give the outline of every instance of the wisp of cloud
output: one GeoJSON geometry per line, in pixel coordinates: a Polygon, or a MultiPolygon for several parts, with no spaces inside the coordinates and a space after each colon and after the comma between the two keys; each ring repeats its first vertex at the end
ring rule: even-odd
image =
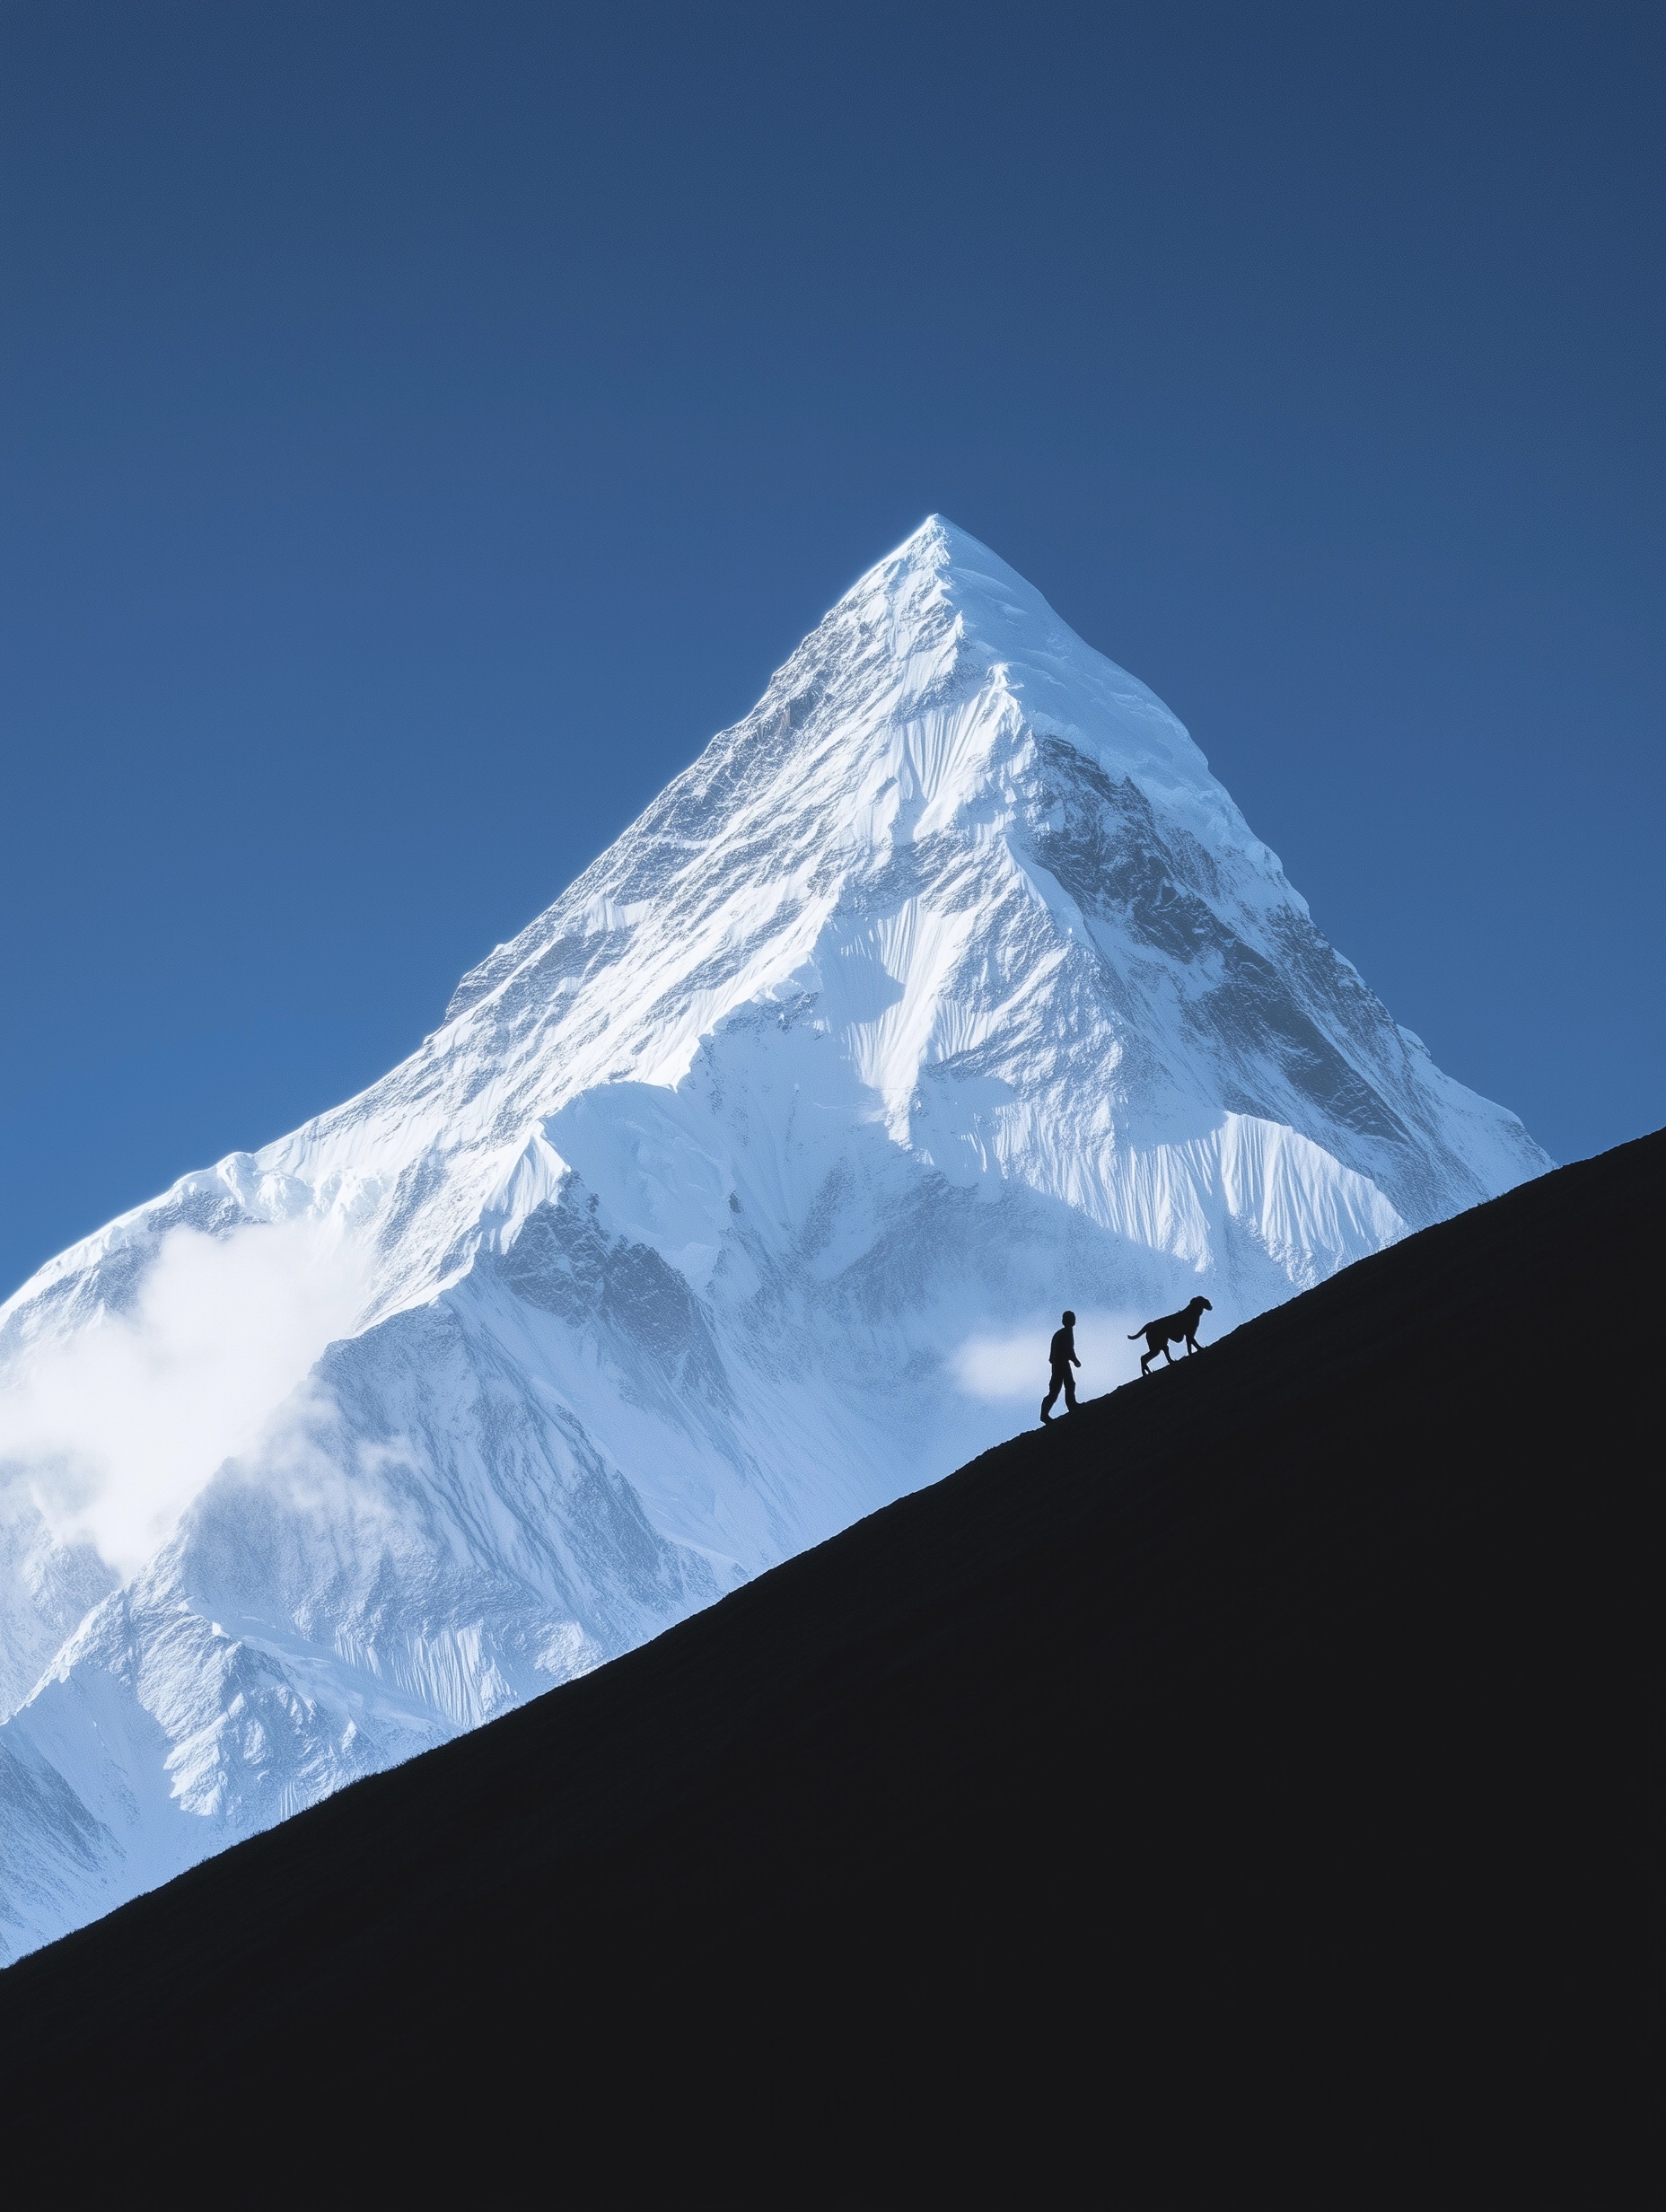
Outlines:
{"type": "Polygon", "coordinates": [[[276,1224],[247,1224],[218,1238],[180,1226],[164,1236],[131,1313],[103,1316],[69,1339],[20,1359],[0,1392],[0,1468],[7,1483],[24,1482],[59,1540],[90,1540],[116,1572],[127,1577],[166,1540],[191,1500],[228,1457],[248,1451],[332,1339],[351,1328],[362,1306],[366,1279],[365,1256],[333,1225],[303,1219],[276,1224]]]}

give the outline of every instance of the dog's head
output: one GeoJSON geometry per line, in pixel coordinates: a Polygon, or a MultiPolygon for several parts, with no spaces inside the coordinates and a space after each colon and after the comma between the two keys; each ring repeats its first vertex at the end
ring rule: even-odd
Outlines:
{"type": "Polygon", "coordinates": [[[1194,1311],[1212,1311],[1212,1302],[1199,1294],[1191,1300],[1191,1306],[1194,1311]]]}

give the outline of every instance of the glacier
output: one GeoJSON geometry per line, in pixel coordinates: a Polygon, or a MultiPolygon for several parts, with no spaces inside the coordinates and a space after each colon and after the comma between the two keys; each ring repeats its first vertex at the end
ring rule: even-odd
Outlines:
{"type": "Polygon", "coordinates": [[[329,1793],[592,1667],[1037,1418],[1049,1329],[1073,1305],[1090,1396],[1137,1373],[1125,1331],[1206,1290],[1216,1334],[1406,1233],[1512,1187],[1551,1164],[1514,1117],[1447,1077],[1328,941],[1179,722],[1149,689],[1074,636],[1022,577],[937,516],[848,590],[763,693],[548,909],[462,979],[436,1031],[379,1084],[284,1139],[196,1173],[54,1260],[0,1309],[0,1957],[16,1957],[329,1793]]]}

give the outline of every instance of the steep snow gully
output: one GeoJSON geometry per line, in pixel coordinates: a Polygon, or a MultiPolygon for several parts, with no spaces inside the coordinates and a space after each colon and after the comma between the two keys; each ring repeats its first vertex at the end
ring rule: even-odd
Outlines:
{"type": "Polygon", "coordinates": [[[1416,1229],[1535,1176],[1549,1163],[1513,1117],[1447,1078],[1328,943],[1184,730],[1153,694],[1074,636],[1025,581],[966,534],[934,517],[842,598],[764,693],[548,910],[464,978],[439,1029],[375,1087],[266,1149],[196,1173],[50,1263],[0,1310],[1,1942],[14,1957],[308,1804],[612,1656],[1033,1419],[1046,1335],[1067,1295],[1096,1391],[1136,1372],[1126,1330],[1205,1289],[1216,1335],[1416,1229]]]}

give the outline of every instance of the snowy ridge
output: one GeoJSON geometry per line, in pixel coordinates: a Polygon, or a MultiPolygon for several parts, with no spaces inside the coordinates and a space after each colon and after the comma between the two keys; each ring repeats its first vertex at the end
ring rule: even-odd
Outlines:
{"type": "MultiPolygon", "coordinates": [[[[1149,690],[1074,636],[1028,584],[978,543],[935,517],[846,593],[766,691],[548,910],[464,978],[438,1031],[379,1084],[256,1155],[234,1154],[61,1255],[0,1309],[0,1558],[8,1826],[0,1928],[15,1953],[329,1792],[597,1663],[1034,1418],[1025,1348],[1068,1296],[1092,1346],[1206,1286],[1222,1330],[1416,1227],[1509,1187],[1548,1163],[1513,1118],[1446,1078],[1326,942],[1185,731],[1149,690]]],[[[1083,1379],[1091,1391],[1126,1378],[1106,1348],[1083,1379]]]]}

